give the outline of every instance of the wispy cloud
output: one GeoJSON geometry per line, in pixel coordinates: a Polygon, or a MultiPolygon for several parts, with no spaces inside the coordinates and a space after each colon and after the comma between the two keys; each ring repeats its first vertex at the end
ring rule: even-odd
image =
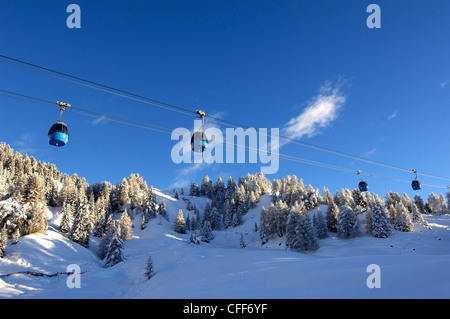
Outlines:
{"type": "Polygon", "coordinates": [[[30,154],[34,153],[38,151],[34,146],[36,138],[35,134],[28,132],[27,132],[20,135],[18,140],[14,141],[13,144],[17,151],[23,154],[30,154]]]}
{"type": "Polygon", "coordinates": [[[95,125],[97,125],[105,121],[106,120],[105,116],[101,115],[103,116],[97,117],[93,120],[92,119],[92,124],[95,125]]]}
{"type": "Polygon", "coordinates": [[[188,187],[191,184],[196,173],[200,171],[211,164],[209,164],[203,162],[201,163],[192,164],[187,167],[181,169],[177,171],[177,174],[173,180],[173,181],[168,187],[169,189],[172,188],[188,187]]]}
{"type": "Polygon", "coordinates": [[[441,88],[445,88],[449,83],[450,85],[450,80],[445,81],[440,83],[441,88]]]}
{"type": "Polygon", "coordinates": [[[389,121],[397,117],[398,113],[398,112],[397,108],[393,113],[388,116],[387,118],[389,121]]]}
{"type": "Polygon", "coordinates": [[[326,82],[320,89],[318,94],[310,101],[302,113],[291,119],[282,130],[283,134],[284,134],[291,138],[295,138],[299,139],[305,136],[310,137],[317,135],[325,128],[331,124],[338,116],[338,112],[345,103],[346,102],[346,98],[340,90],[340,86],[332,87],[330,83],[326,82]]]}
{"type": "Polygon", "coordinates": [[[370,149],[370,150],[363,153],[363,156],[366,157],[370,157],[376,154],[377,152],[378,154],[378,149],[374,147],[375,148],[370,149]]]}

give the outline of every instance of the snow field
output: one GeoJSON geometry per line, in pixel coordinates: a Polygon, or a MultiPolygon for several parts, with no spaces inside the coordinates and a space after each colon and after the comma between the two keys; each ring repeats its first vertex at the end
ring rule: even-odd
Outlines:
{"type": "MultiPolygon", "coordinates": [[[[19,274],[0,278],[0,298],[168,298],[185,299],[208,298],[282,299],[301,298],[450,298],[450,215],[436,216],[424,215],[432,229],[417,225],[414,233],[393,232],[390,237],[383,239],[365,235],[351,239],[340,239],[330,232],[328,238],[319,240],[320,247],[317,251],[304,253],[293,252],[286,248],[284,238],[276,238],[261,246],[259,235],[254,228],[259,222],[262,205],[267,207],[270,202],[270,195],[262,196],[257,208],[250,210],[243,218],[243,224],[237,227],[214,232],[215,239],[210,243],[202,242],[198,245],[187,243],[191,234],[178,234],[173,231],[174,222],[179,209],[183,209],[185,218],[187,214],[183,197],[188,198],[202,212],[209,199],[179,195],[181,200],[176,200],[167,192],[156,190],[157,202],[164,197],[169,215],[169,223],[163,219],[159,226],[159,217],[152,219],[144,230],[140,230],[140,218],[134,218],[133,238],[124,243],[125,261],[110,268],[103,268],[103,262],[96,257],[96,250],[100,239],[92,237],[89,250],[73,242],[57,231],[59,223],[58,212],[50,211],[48,234],[22,236],[18,245],[8,246],[5,258],[0,259],[0,274],[31,270],[49,274],[66,271],[68,264],[78,264],[81,270],[81,288],[67,288],[66,275],[49,278],[19,274]],[[381,288],[367,288],[366,281],[369,275],[366,268],[372,264],[380,265],[381,272],[381,288]],[[145,266],[150,253],[156,274],[148,281],[144,279],[145,266]],[[240,249],[239,240],[241,232],[248,247],[240,249]]],[[[326,207],[320,206],[309,213],[324,212],[326,207]]]]}

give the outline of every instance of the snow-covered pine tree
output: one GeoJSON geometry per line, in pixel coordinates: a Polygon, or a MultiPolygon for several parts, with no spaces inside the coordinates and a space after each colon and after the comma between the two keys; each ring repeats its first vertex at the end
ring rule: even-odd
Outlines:
{"type": "Polygon", "coordinates": [[[19,227],[16,227],[11,235],[11,239],[10,243],[11,245],[15,245],[15,244],[19,243],[20,236],[21,236],[19,227]]]}
{"type": "Polygon", "coordinates": [[[198,197],[199,195],[199,188],[194,182],[192,183],[191,184],[190,189],[189,196],[193,196],[198,197]]]}
{"type": "Polygon", "coordinates": [[[410,212],[412,211],[411,202],[410,198],[409,197],[406,193],[402,193],[401,200],[403,204],[408,210],[410,212]]]}
{"type": "Polygon", "coordinates": [[[157,210],[156,207],[156,195],[152,186],[151,186],[147,192],[147,196],[144,198],[143,205],[141,209],[142,210],[145,217],[146,222],[147,222],[151,219],[156,217],[157,210]]]}
{"type": "Polygon", "coordinates": [[[224,211],[224,215],[223,220],[224,218],[223,224],[225,228],[227,228],[232,226],[232,220],[234,212],[235,212],[234,208],[235,207],[231,205],[229,201],[226,201],[225,204],[224,211]]]}
{"type": "Polygon", "coordinates": [[[102,260],[105,258],[110,244],[117,231],[117,223],[116,221],[112,219],[112,215],[109,215],[109,216],[106,223],[105,232],[104,232],[98,247],[97,254],[98,257],[102,260]]]}
{"type": "Polygon", "coordinates": [[[240,233],[240,248],[245,248],[246,246],[245,240],[243,234],[244,233],[240,233]]]}
{"type": "Polygon", "coordinates": [[[352,190],[352,197],[355,204],[355,207],[358,208],[359,211],[364,212],[365,212],[368,205],[364,198],[363,194],[358,187],[357,189],[352,190]]]}
{"type": "Polygon", "coordinates": [[[334,201],[335,200],[329,200],[328,208],[326,214],[326,220],[328,231],[336,233],[337,231],[338,219],[339,209],[337,205],[334,201]]]}
{"type": "Polygon", "coordinates": [[[440,212],[442,215],[450,213],[449,212],[449,208],[446,203],[444,195],[441,192],[439,196],[440,208],[440,212]]]}
{"type": "Polygon", "coordinates": [[[319,248],[317,239],[308,217],[296,211],[291,211],[288,218],[286,234],[286,244],[290,249],[301,252],[317,250],[319,248]]]}
{"type": "Polygon", "coordinates": [[[125,260],[125,258],[123,254],[123,241],[118,233],[119,232],[115,232],[107,248],[104,267],[107,268],[111,267],[125,260]]]}
{"type": "Polygon", "coordinates": [[[45,186],[43,177],[36,174],[33,174],[28,177],[27,182],[24,187],[24,191],[22,197],[23,208],[27,217],[24,228],[23,235],[34,233],[46,233],[48,225],[47,220],[47,204],[45,196],[45,186]]]}
{"type": "Polygon", "coordinates": [[[185,230],[186,232],[191,230],[191,226],[190,215],[189,213],[185,221],[185,230]]]}
{"type": "Polygon", "coordinates": [[[73,208],[71,204],[67,201],[65,201],[63,205],[62,212],[62,217],[59,228],[61,233],[67,233],[71,230],[72,226],[73,208]]]}
{"type": "Polygon", "coordinates": [[[413,199],[413,203],[417,206],[418,210],[421,214],[425,214],[426,213],[425,208],[425,204],[423,200],[419,194],[416,194],[413,199]]]}
{"type": "Polygon", "coordinates": [[[93,229],[92,215],[89,209],[89,205],[86,196],[82,196],[79,206],[76,213],[72,228],[69,233],[69,239],[75,242],[80,244],[85,247],[89,246],[90,235],[93,229]]]}
{"type": "Polygon", "coordinates": [[[7,245],[8,241],[7,227],[6,223],[5,223],[0,233],[0,258],[2,258],[5,256],[6,250],[7,245]]]}
{"type": "Polygon", "coordinates": [[[223,179],[219,176],[215,184],[212,189],[212,198],[213,206],[217,207],[221,207],[224,205],[225,199],[225,195],[226,189],[224,185],[223,179]]]}
{"type": "Polygon", "coordinates": [[[413,223],[411,222],[411,218],[410,218],[408,209],[404,206],[402,202],[401,201],[396,203],[394,212],[394,229],[404,232],[412,232],[414,229],[413,223]]]}
{"type": "Polygon", "coordinates": [[[208,243],[215,238],[213,236],[211,227],[210,222],[206,220],[204,223],[202,228],[200,232],[201,240],[202,241],[208,243]]]}
{"type": "Polygon", "coordinates": [[[359,227],[359,223],[356,215],[349,205],[344,205],[339,213],[338,218],[339,219],[337,227],[337,236],[344,239],[349,238],[353,238],[361,235],[359,227]]]}
{"type": "Polygon", "coordinates": [[[212,182],[209,176],[204,176],[202,179],[200,189],[200,196],[205,196],[203,197],[211,198],[212,196],[212,182]]]}
{"type": "Polygon", "coordinates": [[[174,231],[178,233],[184,234],[186,233],[185,222],[185,221],[182,209],[181,208],[178,212],[175,222],[175,224],[174,231]]]}
{"type": "Polygon", "coordinates": [[[116,204],[119,206],[121,206],[125,204],[128,200],[130,196],[130,188],[128,180],[125,178],[124,177],[117,187],[116,192],[116,204]]]}
{"type": "Polygon", "coordinates": [[[147,220],[146,222],[145,214],[142,214],[140,229],[143,230],[146,228],[147,220]]]}
{"type": "Polygon", "coordinates": [[[126,209],[122,214],[122,215],[119,221],[119,230],[120,238],[124,241],[131,239],[133,235],[132,227],[133,227],[131,218],[130,217],[126,209]]]}
{"type": "Polygon", "coordinates": [[[380,238],[386,238],[390,236],[391,232],[391,227],[389,222],[387,216],[385,209],[385,204],[379,196],[375,195],[372,201],[371,205],[372,207],[366,221],[366,230],[375,237],[380,238]]]}
{"type": "Polygon", "coordinates": [[[425,226],[428,226],[428,224],[424,219],[422,214],[420,213],[418,208],[416,204],[413,202],[411,205],[412,213],[411,211],[412,218],[412,222],[417,224],[421,224],[425,226]]]}
{"type": "Polygon", "coordinates": [[[450,213],[450,191],[446,193],[446,197],[447,203],[448,212],[450,213]]]}
{"type": "Polygon", "coordinates": [[[29,203],[36,204],[43,204],[46,202],[45,195],[45,187],[44,180],[40,175],[34,174],[29,176],[23,190],[22,201],[23,204],[29,203]]]}
{"type": "Polygon", "coordinates": [[[213,206],[211,210],[210,217],[211,226],[213,230],[218,230],[222,229],[222,223],[221,225],[222,216],[218,209],[214,206],[213,206]]]}
{"type": "Polygon", "coordinates": [[[151,279],[154,275],[154,269],[153,262],[150,254],[149,256],[146,264],[144,276],[146,280],[147,280],[151,279]]]}
{"type": "Polygon", "coordinates": [[[321,212],[319,212],[313,216],[313,223],[318,239],[323,239],[328,237],[328,230],[326,222],[321,212]]]}
{"type": "Polygon", "coordinates": [[[441,208],[439,198],[435,193],[430,193],[427,200],[427,203],[433,215],[440,215],[441,213],[441,208]]]}
{"type": "Polygon", "coordinates": [[[261,245],[263,245],[268,242],[269,239],[266,233],[265,226],[266,225],[262,224],[260,226],[259,232],[261,241],[261,245]]]}
{"type": "Polygon", "coordinates": [[[190,240],[189,238],[189,243],[198,244],[200,244],[200,242],[197,235],[196,231],[191,231],[190,240]]]}
{"type": "Polygon", "coordinates": [[[159,203],[157,213],[161,215],[167,221],[169,221],[169,217],[167,213],[166,204],[164,200],[165,199],[161,199],[161,201],[159,203]]]}

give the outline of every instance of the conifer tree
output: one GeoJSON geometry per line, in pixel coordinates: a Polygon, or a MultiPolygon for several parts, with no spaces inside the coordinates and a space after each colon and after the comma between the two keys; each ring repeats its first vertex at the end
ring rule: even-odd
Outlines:
{"type": "Polygon", "coordinates": [[[416,194],[413,199],[413,203],[417,206],[418,211],[422,214],[424,214],[426,213],[425,208],[425,204],[423,200],[419,194],[416,194]]]}
{"type": "Polygon", "coordinates": [[[373,200],[371,204],[372,208],[368,216],[366,223],[366,227],[367,231],[375,237],[380,238],[385,238],[389,237],[391,233],[390,224],[388,220],[385,208],[384,202],[376,195],[373,200]]]}
{"type": "Polygon", "coordinates": [[[200,235],[201,237],[201,241],[207,242],[208,243],[215,238],[213,236],[211,227],[209,221],[205,221],[201,230],[200,235]]]}
{"type": "Polygon", "coordinates": [[[318,239],[323,239],[328,237],[328,230],[326,222],[321,212],[319,212],[313,216],[313,224],[316,230],[317,235],[318,239]]]}
{"type": "Polygon", "coordinates": [[[191,231],[191,233],[190,237],[189,242],[195,244],[200,244],[200,242],[197,235],[196,231],[191,231]]]}
{"type": "Polygon", "coordinates": [[[446,203],[444,195],[441,192],[439,196],[440,210],[440,214],[448,214],[449,212],[449,208],[446,203]]]}
{"type": "Polygon", "coordinates": [[[269,239],[266,233],[265,226],[266,225],[262,224],[260,226],[259,232],[261,241],[261,245],[263,245],[268,242],[269,239]]]}
{"type": "Polygon", "coordinates": [[[412,210],[411,215],[412,213],[412,222],[417,224],[421,224],[425,226],[428,226],[428,224],[424,219],[422,214],[420,213],[418,208],[416,204],[413,202],[411,205],[412,210]]]}
{"type": "Polygon", "coordinates": [[[200,189],[200,196],[205,196],[203,197],[211,198],[212,196],[212,182],[208,175],[202,178],[200,189]]]}
{"type": "Polygon", "coordinates": [[[147,220],[146,222],[145,214],[142,214],[141,225],[140,224],[140,229],[143,230],[146,228],[147,220]]]}
{"type": "Polygon", "coordinates": [[[125,260],[125,258],[123,254],[123,241],[120,237],[118,233],[119,232],[115,232],[107,248],[104,267],[107,268],[111,267],[125,260]]]}
{"type": "Polygon", "coordinates": [[[26,183],[24,187],[24,192],[22,197],[22,201],[27,219],[25,223],[24,234],[39,233],[46,233],[48,225],[47,222],[47,206],[45,196],[45,187],[44,180],[41,176],[34,174],[29,176],[26,183]]]}
{"type": "Polygon", "coordinates": [[[240,236],[240,248],[245,248],[246,246],[246,244],[244,238],[243,233],[241,233],[240,236]]]}
{"type": "Polygon", "coordinates": [[[19,243],[20,236],[21,236],[20,232],[20,228],[18,227],[16,227],[13,232],[11,236],[11,240],[10,244],[13,245],[17,244],[18,243],[19,243]]]}
{"type": "Polygon", "coordinates": [[[319,248],[318,243],[309,219],[308,217],[296,211],[291,211],[288,218],[286,234],[286,244],[290,249],[301,252],[306,251],[311,251],[315,250],[319,248]]]}
{"type": "Polygon", "coordinates": [[[150,254],[149,256],[146,264],[144,276],[146,280],[147,280],[151,279],[154,275],[154,271],[153,262],[150,254]]]}
{"type": "Polygon", "coordinates": [[[168,221],[169,221],[169,217],[167,213],[166,206],[164,199],[161,199],[161,201],[159,203],[157,212],[164,218],[168,221]]]}
{"type": "Polygon", "coordinates": [[[75,242],[80,244],[85,247],[88,247],[91,233],[93,229],[92,216],[89,205],[85,196],[81,200],[81,201],[76,213],[72,228],[69,234],[69,239],[75,242]]]}
{"type": "Polygon", "coordinates": [[[68,201],[65,201],[63,205],[62,214],[62,218],[60,224],[60,232],[64,233],[68,233],[71,229],[72,227],[71,222],[73,214],[73,209],[71,205],[68,201]]]}
{"type": "Polygon", "coordinates": [[[193,182],[194,183],[191,183],[190,189],[189,196],[194,196],[198,197],[199,195],[199,189],[197,185],[193,182]]]}
{"type": "Polygon", "coordinates": [[[112,219],[112,215],[109,215],[106,225],[105,231],[101,239],[97,252],[97,256],[102,260],[106,257],[110,244],[114,236],[116,235],[117,231],[117,225],[116,227],[117,222],[112,219]]]}
{"type": "Polygon", "coordinates": [[[339,213],[338,217],[339,219],[337,229],[337,233],[338,237],[346,239],[347,238],[353,238],[361,235],[359,228],[359,224],[356,215],[349,205],[345,205],[339,213]]]}
{"type": "Polygon", "coordinates": [[[116,192],[116,202],[118,206],[121,206],[125,204],[128,200],[130,196],[130,188],[128,180],[125,178],[124,177],[117,187],[116,192]]]}
{"type": "Polygon", "coordinates": [[[414,230],[414,227],[412,223],[410,218],[408,209],[404,206],[402,202],[401,201],[396,203],[394,207],[394,229],[404,232],[410,232],[414,230]]]}
{"type": "Polygon", "coordinates": [[[1,232],[0,233],[0,258],[3,258],[6,252],[6,249],[8,240],[7,227],[5,223],[4,225],[1,232]]]}
{"type": "Polygon", "coordinates": [[[330,200],[326,214],[326,219],[328,231],[336,233],[337,231],[338,219],[339,209],[334,200],[330,200]]]}
{"type": "Polygon", "coordinates": [[[132,226],[132,221],[127,212],[127,210],[125,210],[122,214],[122,215],[119,221],[120,238],[124,241],[131,239],[133,235],[132,226]]]}
{"type": "Polygon", "coordinates": [[[178,233],[185,234],[186,232],[185,221],[182,209],[181,208],[178,212],[175,222],[175,224],[174,231],[178,233]]]}
{"type": "Polygon", "coordinates": [[[441,213],[441,207],[440,203],[439,198],[435,193],[430,193],[428,197],[427,203],[430,209],[432,214],[436,215],[440,215],[441,213]]]}
{"type": "Polygon", "coordinates": [[[157,210],[156,207],[156,195],[153,188],[154,187],[150,187],[145,198],[144,198],[142,210],[144,215],[145,215],[146,222],[152,218],[156,217],[157,210]]]}

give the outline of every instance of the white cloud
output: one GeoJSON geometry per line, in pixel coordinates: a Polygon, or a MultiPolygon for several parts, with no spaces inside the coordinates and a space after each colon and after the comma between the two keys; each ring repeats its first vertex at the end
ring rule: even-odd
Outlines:
{"type": "Polygon", "coordinates": [[[446,85],[450,84],[450,80],[445,81],[440,83],[441,88],[445,88],[446,86],[446,85]]]}
{"type": "Polygon", "coordinates": [[[209,164],[202,162],[203,163],[198,163],[192,164],[187,167],[181,169],[177,171],[177,175],[174,177],[173,181],[168,187],[169,189],[172,188],[188,187],[191,184],[196,173],[202,170],[211,164],[209,164]]]}
{"type": "Polygon", "coordinates": [[[36,138],[35,134],[28,132],[27,132],[20,135],[20,139],[13,142],[13,145],[15,145],[17,151],[23,154],[30,154],[34,153],[38,151],[34,146],[36,138]]]}
{"type": "Polygon", "coordinates": [[[398,112],[397,108],[393,113],[388,116],[387,118],[389,121],[397,117],[398,113],[398,112]]]}
{"type": "Polygon", "coordinates": [[[364,152],[363,156],[366,157],[370,157],[376,154],[377,152],[378,154],[378,149],[374,147],[375,148],[373,148],[368,151],[364,152]]]}
{"type": "Polygon", "coordinates": [[[291,119],[290,120],[283,129],[283,134],[284,134],[291,138],[295,138],[299,139],[305,136],[312,137],[320,133],[320,130],[328,126],[337,118],[339,109],[343,106],[346,100],[345,96],[340,91],[340,87],[338,86],[333,88],[329,83],[327,83],[321,87],[318,95],[314,97],[301,114],[291,119]]]}
{"type": "Polygon", "coordinates": [[[95,125],[97,125],[105,121],[106,120],[105,116],[101,115],[103,116],[98,117],[93,120],[92,119],[92,124],[95,125]]]}

